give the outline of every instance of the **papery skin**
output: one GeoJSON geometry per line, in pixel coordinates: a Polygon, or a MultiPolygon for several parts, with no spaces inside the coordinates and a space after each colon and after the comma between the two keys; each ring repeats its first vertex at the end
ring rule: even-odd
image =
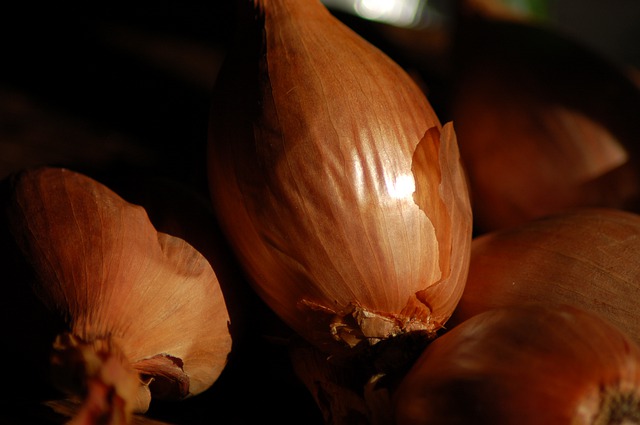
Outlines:
{"type": "Polygon", "coordinates": [[[550,304],[569,304],[597,313],[627,332],[636,342],[640,344],[640,308],[637,303],[640,289],[640,215],[620,210],[603,208],[581,208],[533,221],[510,229],[488,233],[473,240],[468,278],[464,293],[450,321],[450,325],[454,326],[475,315],[493,308],[516,305],[532,301],[550,304]]]}
{"type": "Polygon", "coordinates": [[[578,207],[608,207],[640,212],[640,158],[638,144],[640,137],[640,90],[618,66],[567,36],[534,23],[512,22],[466,13],[457,28],[453,81],[450,102],[451,117],[456,126],[461,154],[469,178],[476,234],[519,225],[532,219],[578,207]]]}
{"type": "Polygon", "coordinates": [[[291,327],[323,349],[332,350],[366,341],[372,342],[411,330],[435,331],[448,319],[461,294],[466,273],[471,227],[471,216],[465,179],[459,161],[455,133],[451,124],[442,127],[427,100],[402,68],[338,21],[317,1],[255,1],[256,17],[250,16],[220,73],[212,98],[209,151],[209,180],[213,203],[222,226],[260,297],[291,327]]]}
{"type": "Polygon", "coordinates": [[[395,425],[439,424],[546,425],[579,425],[636,423],[640,415],[640,348],[622,332],[599,316],[574,307],[529,304],[516,307],[495,309],[476,315],[433,341],[407,374],[394,395],[395,425]]]}
{"type": "MultiPolygon", "coordinates": [[[[14,236],[39,277],[33,289],[54,314],[66,322],[69,333],[85,343],[100,346],[114,344],[145,380],[155,376],[150,394],[155,396],[153,386],[159,383],[160,392],[166,391],[165,381],[146,364],[166,357],[168,365],[177,365],[180,373],[173,378],[187,382],[177,393],[157,394],[161,396],[183,398],[202,392],[213,384],[225,366],[231,347],[228,312],[214,271],[202,255],[181,239],[155,231],[143,208],[128,203],[106,187],[86,176],[63,168],[43,167],[24,171],[14,177],[12,199],[8,212],[14,236]]],[[[134,408],[143,412],[148,407],[149,387],[141,382],[139,400],[147,400],[134,408]]]]}

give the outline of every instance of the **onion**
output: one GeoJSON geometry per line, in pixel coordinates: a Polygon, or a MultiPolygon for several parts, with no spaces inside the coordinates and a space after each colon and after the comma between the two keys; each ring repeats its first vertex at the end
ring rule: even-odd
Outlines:
{"type": "Polygon", "coordinates": [[[151,398],[181,400],[203,392],[215,382],[224,368],[231,349],[228,312],[215,274],[208,261],[184,240],[156,231],[143,208],[128,203],[106,187],[87,176],[62,168],[43,167],[24,171],[10,178],[6,214],[11,234],[33,272],[34,279],[21,279],[17,273],[12,285],[31,286],[32,292],[48,311],[47,321],[61,324],[56,336],[46,341],[53,344],[50,372],[57,387],[74,397],[85,401],[75,420],[84,423],[109,420],[113,423],[128,423],[131,412],[146,412],[151,398]]]}
{"type": "Polygon", "coordinates": [[[613,209],[589,209],[576,210],[532,221],[517,227],[490,233],[474,238],[468,279],[464,294],[450,322],[454,326],[481,312],[499,307],[517,305],[531,301],[549,304],[570,304],[601,315],[630,335],[636,342],[640,343],[640,311],[637,304],[640,291],[640,215],[613,209]]]}
{"type": "Polygon", "coordinates": [[[256,0],[239,26],[239,34],[220,73],[212,97],[208,167],[211,196],[222,227],[256,291],[289,326],[324,351],[339,351],[413,331],[433,333],[446,322],[460,297],[466,276],[471,232],[471,214],[464,174],[459,159],[454,129],[450,123],[442,127],[431,106],[415,83],[397,64],[338,21],[319,1],[256,0]]]}
{"type": "Polygon", "coordinates": [[[553,425],[636,424],[640,415],[640,347],[619,330],[598,316],[570,306],[524,305],[488,311],[473,317],[432,342],[405,377],[394,396],[396,425],[438,424],[553,425]]]}
{"type": "Polygon", "coordinates": [[[457,37],[455,88],[450,100],[451,116],[456,126],[460,150],[469,178],[476,234],[520,224],[534,218],[581,206],[618,208],[638,212],[640,208],[640,168],[637,142],[640,138],[640,91],[624,70],[574,41],[548,28],[522,22],[506,22],[495,19],[464,15],[457,37]]]}

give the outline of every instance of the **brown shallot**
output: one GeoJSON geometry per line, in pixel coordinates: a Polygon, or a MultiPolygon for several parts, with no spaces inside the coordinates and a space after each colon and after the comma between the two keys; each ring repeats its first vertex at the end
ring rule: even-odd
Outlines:
{"type": "Polygon", "coordinates": [[[596,425],[637,424],[640,420],[640,347],[621,331],[599,316],[574,307],[530,304],[484,312],[462,323],[431,343],[405,377],[394,396],[396,425],[442,424],[459,425],[534,425],[596,425]]]}
{"type": "Polygon", "coordinates": [[[532,301],[550,304],[570,304],[599,314],[627,332],[636,342],[640,343],[640,309],[638,305],[640,290],[640,215],[614,209],[579,209],[532,221],[517,227],[489,233],[475,238],[473,242],[469,274],[464,293],[449,325],[453,326],[479,313],[493,308],[520,304],[532,301]]]}
{"type": "Polygon", "coordinates": [[[6,211],[9,227],[18,247],[34,272],[35,280],[14,284],[30,284],[33,292],[50,313],[50,317],[63,323],[62,331],[52,340],[51,375],[56,386],[84,403],[78,413],[78,420],[108,420],[112,423],[128,423],[132,412],[146,412],[151,398],[180,400],[201,393],[212,385],[225,367],[231,348],[228,311],[215,274],[208,261],[184,240],[156,231],[143,208],[126,202],[110,189],[87,176],[64,168],[43,167],[24,171],[12,176],[6,211]]]}
{"type": "Polygon", "coordinates": [[[460,163],[453,124],[442,125],[422,92],[398,65],[331,15],[318,0],[257,0],[240,4],[239,34],[218,77],[212,98],[208,168],[212,200],[223,229],[258,294],[292,328],[321,349],[334,352],[367,345],[411,331],[433,333],[446,322],[461,295],[467,271],[471,228],[471,214],[465,178],[460,163]]]}
{"type": "Polygon", "coordinates": [[[461,155],[469,178],[476,234],[520,224],[531,219],[577,207],[610,207],[640,212],[640,158],[637,142],[640,138],[640,91],[623,68],[562,33],[532,22],[510,21],[467,13],[459,23],[456,37],[454,89],[450,98],[451,118],[456,125],[461,155]]]}

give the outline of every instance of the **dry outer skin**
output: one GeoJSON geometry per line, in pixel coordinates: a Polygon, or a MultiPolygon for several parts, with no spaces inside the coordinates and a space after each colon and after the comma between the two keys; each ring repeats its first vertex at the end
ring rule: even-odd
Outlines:
{"type": "MultiPolygon", "coordinates": [[[[141,376],[140,389],[142,393],[150,391],[152,396],[181,399],[202,392],[213,384],[225,366],[231,347],[228,312],[214,271],[201,254],[181,239],[155,231],[143,208],[128,203],[106,187],[86,176],[66,169],[45,167],[20,173],[14,179],[9,215],[15,237],[39,278],[33,289],[54,315],[64,320],[72,337],[80,343],[70,345],[116,346],[122,355],[141,376]]],[[[143,403],[136,406],[136,410],[146,411],[147,406],[143,403]]],[[[149,396],[140,395],[138,399],[148,401],[149,396]]]]}
{"type": "Polygon", "coordinates": [[[451,100],[451,115],[460,141],[459,148],[469,176],[476,231],[485,232],[521,224],[529,220],[577,207],[596,206],[640,211],[640,171],[637,141],[640,137],[640,90],[619,67],[569,38],[538,25],[487,18],[471,12],[464,16],[458,28],[454,90],[451,100]]]}
{"type": "Polygon", "coordinates": [[[596,315],[571,306],[529,305],[491,310],[473,317],[432,342],[405,377],[394,395],[395,425],[439,424],[460,425],[538,425],[591,425],[638,424],[640,419],[640,347],[622,332],[596,315]]]}
{"type": "Polygon", "coordinates": [[[398,65],[334,18],[318,1],[275,1],[256,1],[257,18],[249,17],[250,24],[242,33],[222,69],[212,99],[209,152],[209,179],[214,206],[224,229],[258,293],[274,311],[299,333],[328,351],[377,340],[415,329],[436,330],[448,319],[461,294],[466,273],[471,227],[467,188],[459,161],[453,126],[442,126],[421,91],[398,65]]]}
{"type": "Polygon", "coordinates": [[[640,309],[637,304],[640,293],[640,215],[628,212],[602,208],[596,209],[580,209],[533,221],[515,228],[487,234],[473,240],[470,268],[465,291],[456,310],[449,323],[454,326],[473,316],[489,309],[535,301],[551,304],[570,304],[597,313],[628,333],[636,342],[640,343],[640,309]]]}

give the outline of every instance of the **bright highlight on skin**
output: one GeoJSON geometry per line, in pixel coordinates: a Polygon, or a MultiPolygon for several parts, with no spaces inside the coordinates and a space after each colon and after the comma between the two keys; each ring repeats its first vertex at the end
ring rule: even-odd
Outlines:
{"type": "Polygon", "coordinates": [[[400,175],[393,181],[388,179],[386,182],[388,192],[392,198],[399,199],[405,198],[408,196],[412,195],[415,190],[415,183],[414,179],[412,175],[400,175]]]}
{"type": "Polygon", "coordinates": [[[420,9],[421,0],[356,0],[354,4],[354,9],[358,15],[365,19],[374,20],[398,26],[411,26],[415,21],[420,9]]]}
{"type": "Polygon", "coordinates": [[[413,27],[423,19],[423,13],[427,3],[425,0],[321,0],[325,5],[332,8],[356,15],[364,19],[380,22],[391,25],[401,27],[413,27]]]}

